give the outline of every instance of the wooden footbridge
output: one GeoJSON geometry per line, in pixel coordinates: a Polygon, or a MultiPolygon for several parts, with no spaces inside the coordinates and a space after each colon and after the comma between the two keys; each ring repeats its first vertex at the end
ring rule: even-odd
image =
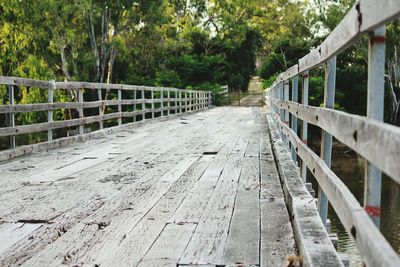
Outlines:
{"type": "Polygon", "coordinates": [[[0,152],[0,266],[301,266],[346,266],[343,255],[337,253],[328,230],[326,217],[328,199],[356,246],[367,266],[400,266],[400,258],[379,231],[380,190],[381,170],[399,184],[400,180],[400,129],[381,122],[383,107],[385,23],[400,15],[400,2],[393,0],[358,2],[326,40],[296,65],[278,77],[277,81],[265,94],[266,107],[213,107],[211,92],[125,85],[44,81],[0,76],[0,85],[8,89],[7,101],[0,105],[0,113],[9,125],[0,128],[0,138],[8,138],[10,148],[0,152]],[[333,110],[335,81],[336,55],[369,32],[368,117],[357,116],[333,110]],[[353,149],[367,160],[365,204],[361,206],[349,190],[330,169],[332,136],[353,149]],[[325,107],[308,107],[308,71],[322,64],[326,67],[325,107]],[[320,158],[306,145],[308,122],[322,128],[322,150],[320,158]],[[46,103],[15,104],[13,95],[23,89],[38,90],[46,96],[46,103]],[[47,113],[47,120],[27,125],[16,125],[16,114],[42,112],[47,113]],[[312,196],[306,173],[307,168],[319,183],[318,201],[312,196]],[[65,89],[77,96],[76,102],[58,102],[54,94],[65,89]],[[56,110],[75,110],[77,115],[67,120],[54,120],[56,110]],[[25,144],[25,137],[32,133],[43,133],[47,140],[34,144],[25,144]],[[97,101],[85,101],[87,94],[98,96],[97,101]],[[64,137],[58,129],[69,129],[64,137]],[[107,99],[104,95],[113,95],[114,99],[107,99]],[[299,75],[302,85],[299,91],[299,75]]]}

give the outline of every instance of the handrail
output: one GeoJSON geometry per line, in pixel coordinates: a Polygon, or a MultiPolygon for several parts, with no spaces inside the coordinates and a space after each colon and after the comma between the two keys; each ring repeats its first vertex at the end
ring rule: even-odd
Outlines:
{"type": "Polygon", "coordinates": [[[4,86],[8,87],[8,92],[9,104],[0,105],[0,114],[6,114],[8,117],[8,127],[0,127],[0,137],[8,136],[10,139],[10,149],[16,149],[15,138],[18,135],[46,131],[48,132],[47,142],[53,141],[53,130],[56,129],[76,126],[80,127],[78,135],[83,135],[85,131],[84,125],[91,123],[98,123],[100,130],[104,128],[104,123],[108,120],[117,119],[120,127],[123,123],[123,118],[131,118],[133,122],[146,120],[152,118],[168,116],[172,114],[177,114],[205,109],[211,106],[212,96],[210,91],[192,90],[187,90],[174,88],[142,86],[119,84],[91,83],[87,82],[64,82],[46,81],[14,77],[0,76],[0,86],[4,86]],[[44,103],[14,104],[14,94],[15,88],[21,86],[47,90],[48,101],[44,103]],[[48,118],[47,122],[38,123],[27,125],[15,125],[15,113],[26,112],[35,112],[38,111],[48,111],[48,118]],[[78,102],[54,102],[54,90],[74,90],[78,97],[78,102]],[[53,111],[59,109],[75,109],[79,112],[79,117],[60,121],[53,121],[53,111]],[[97,100],[89,101],[85,101],[83,97],[85,90],[97,90],[97,100]],[[103,99],[104,90],[117,92],[119,97],[115,100],[109,100],[103,99]],[[84,109],[98,108],[98,115],[84,116],[84,109]],[[105,114],[105,107],[118,106],[118,111],[105,114]],[[130,91],[129,96],[133,94],[133,98],[122,99],[122,91],[130,91]],[[129,106],[131,111],[123,111],[122,106],[129,106]],[[151,108],[146,106],[151,104],[151,108]]]}
{"type": "Polygon", "coordinates": [[[299,60],[297,64],[280,74],[264,96],[274,120],[278,122],[281,138],[292,152],[293,161],[297,162],[297,156],[301,160],[302,178],[307,181],[306,169],[309,169],[319,184],[319,213],[325,224],[328,203],[326,199],[330,201],[340,220],[355,243],[367,266],[400,266],[400,258],[374,224],[379,227],[380,217],[380,193],[381,171],[385,172],[396,184],[400,182],[400,128],[382,122],[383,118],[385,39],[385,24],[400,16],[400,0],[360,0],[354,5],[328,37],[316,48],[299,60]],[[369,46],[368,93],[367,104],[368,108],[367,117],[349,114],[341,111],[333,110],[336,72],[336,56],[368,33],[370,38],[369,46]],[[332,148],[332,136],[352,149],[368,161],[366,175],[364,208],[360,205],[350,191],[330,169],[332,148]],[[325,79],[324,108],[308,106],[308,90],[309,70],[322,64],[325,66],[325,79]],[[307,146],[307,128],[308,122],[322,129],[321,159],[307,146]],[[303,79],[303,104],[298,103],[297,95],[298,79],[299,74],[303,79]],[[298,132],[297,120],[301,120],[303,124],[301,136],[298,132]],[[292,80],[292,96],[289,100],[290,80],[292,80]],[[292,119],[290,124],[289,115],[292,119]]]}

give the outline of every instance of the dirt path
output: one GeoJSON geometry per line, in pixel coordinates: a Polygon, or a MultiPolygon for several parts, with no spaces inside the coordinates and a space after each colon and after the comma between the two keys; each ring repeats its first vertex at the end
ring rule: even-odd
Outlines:
{"type": "Polygon", "coordinates": [[[256,76],[251,79],[249,87],[248,94],[244,96],[244,97],[240,99],[240,104],[237,100],[232,103],[233,106],[239,106],[237,105],[244,106],[262,106],[262,94],[263,90],[262,89],[262,85],[259,79],[260,78],[256,76]]]}

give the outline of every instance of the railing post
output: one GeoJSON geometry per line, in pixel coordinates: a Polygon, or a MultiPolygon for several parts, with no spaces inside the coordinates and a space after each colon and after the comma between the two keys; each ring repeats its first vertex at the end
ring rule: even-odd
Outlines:
{"type": "Polygon", "coordinates": [[[178,106],[177,108],[178,103],[177,98],[177,91],[175,88],[174,93],[174,105],[175,103],[174,108],[174,114],[177,114],[178,110],[178,106]]]}
{"type": "Polygon", "coordinates": [[[154,111],[155,105],[154,100],[155,102],[154,95],[154,91],[152,87],[151,89],[151,93],[152,105],[151,103],[152,109],[152,119],[156,118],[155,117],[154,111]]]}
{"type": "Polygon", "coordinates": [[[118,125],[121,126],[122,124],[122,107],[121,103],[122,97],[122,93],[121,89],[118,89],[118,114],[119,112],[118,121],[118,125]]]}
{"type": "Polygon", "coordinates": [[[137,91],[135,88],[133,91],[133,100],[135,101],[133,105],[133,122],[136,122],[136,116],[137,118],[136,111],[136,107],[137,91]]]}
{"type": "MultiPolygon", "coordinates": [[[[285,81],[284,82],[284,101],[288,101],[289,99],[289,81],[287,80],[285,81]]],[[[284,123],[289,127],[290,127],[289,122],[289,113],[288,111],[284,109],[284,123]]],[[[287,136],[285,134],[285,138],[284,141],[288,149],[289,149],[289,140],[287,136]]]]}
{"type": "MultiPolygon", "coordinates": [[[[282,80],[279,84],[278,91],[278,97],[280,101],[283,101],[284,97],[284,89],[283,82],[282,80]]],[[[281,122],[284,122],[284,113],[283,109],[279,106],[278,105],[278,109],[280,117],[281,122]]],[[[281,128],[280,131],[281,138],[284,142],[284,134],[281,128]]]]}
{"type": "MultiPolygon", "coordinates": [[[[84,102],[83,93],[84,88],[80,88],[78,91],[78,102],[82,104],[82,106],[84,102]]],[[[81,122],[79,125],[79,135],[83,135],[84,133],[84,124],[81,122]]],[[[84,118],[83,106],[78,109],[79,117],[80,119],[84,118]]]]}
{"type": "Polygon", "coordinates": [[[186,90],[185,95],[185,110],[187,113],[189,109],[188,98],[188,93],[186,90]]]}
{"type": "MultiPolygon", "coordinates": [[[[55,81],[53,80],[49,82],[53,85],[52,86],[51,88],[48,88],[48,103],[53,103],[53,94],[55,87],[55,81]]],[[[52,109],[48,109],[48,122],[50,125],[53,121],[53,111],[52,109]]],[[[53,137],[52,136],[52,132],[51,125],[47,132],[47,140],[48,142],[52,141],[53,137]]]]}
{"type": "MultiPolygon", "coordinates": [[[[105,108],[105,103],[104,105],[100,105],[98,109],[98,113],[101,117],[102,116],[104,115],[103,108],[105,108]]],[[[102,101],[102,89],[97,89],[98,101],[102,101]]],[[[100,119],[99,122],[99,128],[102,129],[103,129],[104,125],[103,127],[103,119],[100,119]]]]}
{"type": "Polygon", "coordinates": [[[164,102],[163,98],[164,99],[163,95],[164,91],[163,93],[163,88],[160,88],[160,97],[161,101],[160,99],[161,103],[161,116],[162,118],[164,114],[163,114],[164,112],[163,107],[164,109],[164,105],[163,100],[164,102]]]}
{"type": "MultiPolygon", "coordinates": [[[[336,77],[336,56],[328,60],[326,64],[325,75],[324,103],[324,107],[330,109],[334,108],[335,91],[336,77]]],[[[332,135],[322,130],[321,151],[321,157],[329,168],[331,167],[332,143],[332,135]]],[[[328,211],[328,200],[326,194],[323,192],[321,187],[319,185],[318,195],[318,199],[319,211],[323,224],[326,226],[327,215],[328,211]]]]}
{"type": "MultiPolygon", "coordinates": [[[[302,97],[302,101],[303,105],[308,105],[308,101],[309,81],[309,71],[307,71],[303,73],[303,84],[302,97]]],[[[301,138],[303,142],[307,145],[308,133],[308,124],[305,120],[302,123],[302,134],[301,138]]],[[[304,182],[308,181],[307,180],[307,167],[303,160],[302,162],[301,167],[301,176],[304,182]]]]}
{"type": "MultiPolygon", "coordinates": [[[[9,91],[9,99],[10,105],[15,105],[14,88],[14,86],[12,85],[8,87],[9,91]]],[[[15,127],[15,116],[14,112],[10,112],[9,117],[9,127],[15,127]]],[[[17,146],[16,145],[15,135],[11,135],[9,138],[10,148],[13,149],[17,146]]]]}
{"type": "Polygon", "coordinates": [[[146,119],[146,110],[145,95],[145,90],[143,89],[141,90],[142,106],[142,120],[145,121],[146,119]]]}
{"type": "MultiPolygon", "coordinates": [[[[368,85],[367,108],[367,117],[380,121],[383,121],[384,104],[384,81],[385,59],[385,48],[386,28],[385,26],[381,26],[372,33],[369,39],[368,62],[368,85]]],[[[382,174],[380,170],[368,161],[365,170],[364,204],[365,211],[369,214],[375,225],[379,228],[380,224],[381,204],[381,192],[382,174]]]]}
{"type": "Polygon", "coordinates": [[[170,93],[170,89],[167,89],[168,91],[167,95],[168,99],[168,109],[167,114],[169,117],[170,113],[170,98],[171,94],[170,93]]]}
{"type": "MultiPolygon", "coordinates": [[[[298,77],[297,75],[293,77],[292,82],[292,100],[290,101],[297,103],[298,101],[298,77]]],[[[291,117],[291,128],[296,134],[297,136],[298,132],[297,126],[298,122],[296,115],[292,114],[291,117]]],[[[296,165],[297,165],[297,154],[294,146],[292,144],[291,146],[291,150],[292,158],[296,165]]]]}
{"type": "Polygon", "coordinates": [[[182,92],[180,89],[179,94],[179,101],[180,113],[184,112],[183,111],[182,104],[182,92]]]}

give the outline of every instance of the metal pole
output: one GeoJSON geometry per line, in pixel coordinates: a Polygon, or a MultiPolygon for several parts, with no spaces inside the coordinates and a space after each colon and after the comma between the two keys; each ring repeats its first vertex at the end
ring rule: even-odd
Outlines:
{"type": "MultiPolygon", "coordinates": [[[[10,87],[9,85],[9,99],[10,105],[15,105],[14,88],[15,87],[11,85],[10,87]]],[[[10,112],[9,117],[9,126],[11,127],[15,127],[15,114],[12,112],[10,112]]],[[[11,135],[9,140],[10,144],[10,148],[13,149],[17,146],[16,145],[15,135],[11,135]]]]}
{"type": "MultiPolygon", "coordinates": [[[[283,82],[280,82],[278,90],[278,97],[281,102],[283,99],[283,82]]],[[[284,122],[284,113],[282,108],[278,107],[279,115],[280,113],[280,118],[281,122],[284,122]]],[[[284,137],[282,129],[280,129],[280,131],[281,139],[284,140],[284,137]]]]}
{"type": "MultiPolygon", "coordinates": [[[[326,63],[325,76],[324,104],[324,108],[333,109],[334,107],[335,92],[336,74],[336,55],[326,63]]],[[[332,135],[322,130],[321,151],[321,157],[329,168],[331,167],[332,143],[332,135]]],[[[328,200],[326,194],[323,192],[321,187],[319,185],[318,196],[318,200],[319,210],[320,216],[324,225],[326,226],[327,215],[328,211],[328,200]]]]}
{"type": "MultiPolygon", "coordinates": [[[[302,101],[303,105],[308,105],[308,101],[309,83],[309,71],[307,71],[303,73],[303,82],[302,101]]],[[[303,142],[307,145],[308,133],[308,124],[305,120],[302,123],[302,134],[301,138],[303,142]]],[[[308,181],[307,180],[307,167],[303,160],[302,162],[301,167],[301,176],[304,182],[308,181]]]]}
{"type": "MultiPolygon", "coordinates": [[[[384,103],[384,81],[385,59],[385,50],[386,28],[385,26],[381,26],[374,31],[369,38],[368,65],[368,85],[367,108],[367,117],[377,120],[383,121],[384,103]]],[[[365,173],[364,202],[364,207],[376,226],[380,227],[381,203],[381,192],[382,174],[380,170],[372,164],[368,162],[366,166],[365,173]]]]}
{"type": "MultiPolygon", "coordinates": [[[[48,103],[53,103],[53,94],[55,87],[55,81],[51,80],[53,81],[50,81],[52,85],[52,87],[48,89],[48,103]]],[[[48,112],[48,123],[52,123],[53,121],[53,113],[52,109],[49,109],[48,112]]],[[[47,138],[48,142],[52,141],[53,137],[52,136],[52,131],[51,127],[50,127],[47,132],[47,138]]]]}
{"type": "MultiPolygon", "coordinates": [[[[286,80],[284,83],[284,101],[288,101],[289,99],[289,80],[286,80]]],[[[289,128],[289,112],[286,110],[284,110],[284,122],[289,128]]],[[[285,134],[285,138],[284,141],[288,149],[289,149],[289,140],[285,134]]]]}
{"type": "MultiPolygon", "coordinates": [[[[297,75],[293,77],[292,82],[292,102],[298,103],[298,77],[297,75]]],[[[297,125],[298,123],[297,118],[293,113],[291,116],[291,128],[296,134],[297,136],[298,132],[297,125]]],[[[292,144],[291,146],[291,150],[292,158],[296,165],[297,165],[297,154],[294,146],[292,144]]]]}

